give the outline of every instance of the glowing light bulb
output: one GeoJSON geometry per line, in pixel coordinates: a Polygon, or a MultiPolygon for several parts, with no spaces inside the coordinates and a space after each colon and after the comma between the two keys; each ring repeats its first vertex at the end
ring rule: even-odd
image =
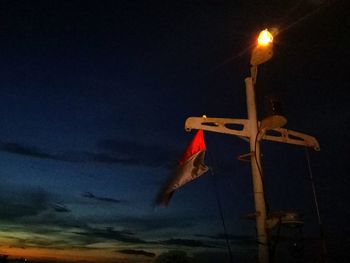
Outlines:
{"type": "Polygon", "coordinates": [[[258,38],[258,44],[264,46],[268,45],[273,42],[273,35],[266,29],[262,31],[261,31],[258,38]]]}

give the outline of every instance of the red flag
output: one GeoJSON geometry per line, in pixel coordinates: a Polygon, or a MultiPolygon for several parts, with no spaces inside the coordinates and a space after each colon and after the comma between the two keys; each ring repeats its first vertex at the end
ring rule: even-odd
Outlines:
{"type": "Polygon", "coordinates": [[[166,206],[169,202],[171,197],[176,189],[193,180],[200,176],[208,170],[208,167],[204,163],[205,154],[206,148],[204,137],[203,130],[198,130],[196,134],[192,140],[187,147],[177,166],[176,171],[159,194],[156,201],[157,204],[166,206]]]}

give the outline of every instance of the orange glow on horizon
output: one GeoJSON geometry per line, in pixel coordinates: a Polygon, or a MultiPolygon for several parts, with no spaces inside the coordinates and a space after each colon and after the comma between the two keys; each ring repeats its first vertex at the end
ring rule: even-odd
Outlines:
{"type": "Polygon", "coordinates": [[[120,260],[126,263],[134,263],[139,262],[146,263],[150,263],[155,259],[153,258],[148,259],[139,257],[137,258],[123,255],[116,252],[115,249],[103,249],[105,250],[97,249],[61,249],[39,248],[32,248],[30,247],[26,248],[16,247],[0,246],[0,250],[1,254],[9,255],[9,259],[20,258],[24,258],[38,262],[60,262],[64,263],[65,262],[70,263],[74,262],[99,263],[109,263],[116,262],[116,260],[120,260]]]}

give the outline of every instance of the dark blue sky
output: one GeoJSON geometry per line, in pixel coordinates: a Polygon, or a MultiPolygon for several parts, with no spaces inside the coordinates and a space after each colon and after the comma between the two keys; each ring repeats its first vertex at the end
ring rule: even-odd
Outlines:
{"type": "MultiPolygon", "coordinates": [[[[347,206],[349,182],[347,175],[349,114],[347,81],[349,52],[348,21],[345,1],[306,0],[296,3],[249,1],[166,1],[162,3],[143,1],[1,1],[0,6],[0,206],[0,254],[63,258],[68,255],[77,260],[81,251],[96,261],[125,258],[129,262],[152,262],[160,255],[172,250],[180,250],[199,260],[222,257],[222,262],[229,262],[216,196],[218,191],[234,256],[238,260],[253,260],[255,251],[254,223],[242,219],[241,215],[253,211],[250,166],[237,160],[237,156],[249,151],[247,143],[237,138],[215,134],[205,133],[208,151],[207,164],[214,169],[214,177],[208,174],[178,190],[167,209],[153,208],[153,201],[193,134],[186,133],[183,128],[185,119],[190,116],[246,118],[244,78],[248,76],[250,53],[257,33],[264,28],[277,27],[280,32],[275,39],[274,58],[259,68],[256,90],[260,119],[263,111],[263,97],[272,93],[280,95],[288,122],[287,128],[311,134],[319,140],[322,152],[309,152],[329,248],[330,262],[342,262],[349,235],[347,206]]],[[[267,199],[272,210],[299,209],[304,216],[305,257],[314,257],[318,248],[313,239],[319,235],[305,152],[302,147],[263,142],[262,148],[267,199]]],[[[278,256],[288,253],[287,242],[281,242],[278,256]]]]}

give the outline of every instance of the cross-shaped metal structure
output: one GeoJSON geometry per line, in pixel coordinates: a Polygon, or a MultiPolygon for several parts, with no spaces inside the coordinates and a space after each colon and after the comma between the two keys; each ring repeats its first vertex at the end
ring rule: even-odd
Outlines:
{"type": "Polygon", "coordinates": [[[269,263],[269,258],[268,235],[267,231],[271,223],[266,212],[266,207],[264,193],[260,148],[260,141],[264,140],[310,147],[318,151],[320,150],[317,140],[312,136],[299,132],[279,127],[265,127],[257,120],[256,103],[254,85],[256,80],[257,70],[257,65],[264,63],[272,57],[272,35],[271,41],[264,44],[259,43],[253,50],[251,60],[251,76],[245,79],[247,109],[248,119],[218,118],[204,117],[189,117],[185,123],[185,130],[189,131],[193,129],[200,129],[213,132],[237,136],[249,142],[250,146],[250,152],[238,158],[243,159],[250,158],[252,174],[253,191],[255,206],[255,215],[257,234],[259,263],[269,263]]]}

